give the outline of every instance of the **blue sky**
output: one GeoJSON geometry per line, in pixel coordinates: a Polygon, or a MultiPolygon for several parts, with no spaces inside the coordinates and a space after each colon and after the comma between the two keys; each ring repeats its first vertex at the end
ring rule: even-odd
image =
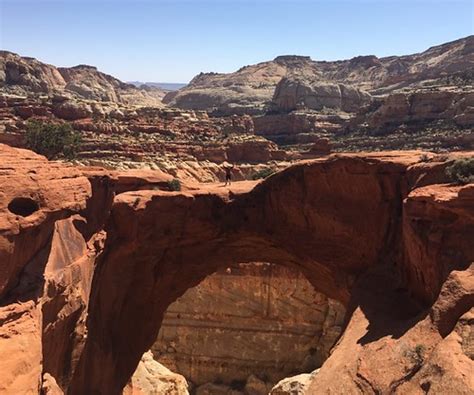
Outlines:
{"type": "Polygon", "coordinates": [[[407,54],[422,51],[431,46],[474,34],[474,0],[376,0],[275,0],[271,1],[263,0],[153,0],[100,0],[90,1],[68,0],[0,0],[0,47],[26,56],[31,56],[58,66],[71,66],[82,63],[94,65],[101,70],[126,81],[133,80],[169,82],[186,82],[201,71],[231,72],[245,65],[272,59],[278,55],[287,54],[308,55],[317,60],[336,60],[371,54],[382,56],[407,54]]]}

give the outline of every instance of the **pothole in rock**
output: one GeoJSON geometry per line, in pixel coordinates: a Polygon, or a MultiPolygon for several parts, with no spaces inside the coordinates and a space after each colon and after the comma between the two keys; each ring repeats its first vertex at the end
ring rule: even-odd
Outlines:
{"type": "Polygon", "coordinates": [[[222,393],[233,390],[235,394],[268,394],[273,386],[283,378],[313,371],[322,365],[341,332],[345,310],[341,304],[316,291],[303,274],[279,265],[253,263],[240,265],[216,273],[208,277],[196,287],[190,289],[168,308],[156,341],[151,349],[154,359],[172,371],[183,375],[188,381],[191,394],[205,394],[222,393]]]}
{"type": "Polygon", "coordinates": [[[19,197],[12,199],[8,205],[8,210],[14,214],[24,217],[27,217],[31,215],[35,212],[39,210],[39,206],[37,202],[31,198],[27,197],[19,197]]]}

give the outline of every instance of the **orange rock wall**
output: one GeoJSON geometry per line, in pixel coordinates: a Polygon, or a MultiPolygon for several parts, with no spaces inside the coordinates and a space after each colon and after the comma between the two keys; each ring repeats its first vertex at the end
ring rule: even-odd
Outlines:
{"type": "Polygon", "coordinates": [[[181,374],[197,386],[211,381],[230,384],[235,380],[246,380],[252,373],[273,383],[296,372],[309,372],[321,366],[342,329],[345,309],[342,305],[317,292],[302,274],[281,266],[265,264],[247,264],[221,271],[208,277],[196,287],[190,289],[167,309],[157,340],[152,347],[155,359],[173,371],[181,374]]]}

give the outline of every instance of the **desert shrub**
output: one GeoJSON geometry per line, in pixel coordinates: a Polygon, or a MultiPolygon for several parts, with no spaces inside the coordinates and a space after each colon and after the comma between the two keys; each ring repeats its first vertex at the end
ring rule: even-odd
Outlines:
{"type": "Polygon", "coordinates": [[[414,348],[406,350],[404,354],[407,357],[416,365],[420,366],[424,361],[425,357],[426,350],[425,346],[421,344],[417,344],[414,348]]]}
{"type": "Polygon", "coordinates": [[[453,182],[461,184],[474,183],[474,157],[469,158],[464,158],[456,160],[449,166],[446,169],[446,173],[450,180],[453,182]]]}
{"type": "Polygon", "coordinates": [[[430,157],[426,154],[422,154],[419,159],[420,162],[428,162],[430,161],[430,157]]]}
{"type": "Polygon", "coordinates": [[[168,181],[168,186],[171,191],[181,191],[181,184],[179,180],[178,179],[175,179],[168,181]]]}
{"type": "Polygon", "coordinates": [[[65,123],[61,124],[57,124],[39,121],[31,121],[27,123],[26,130],[26,147],[40,154],[45,156],[49,159],[54,159],[60,157],[71,159],[75,157],[81,140],[81,136],[78,132],[74,131],[70,124],[65,123]]]}
{"type": "Polygon", "coordinates": [[[270,168],[266,168],[261,170],[260,170],[253,174],[252,179],[255,180],[262,179],[266,178],[275,173],[276,172],[272,169],[270,168]]]}

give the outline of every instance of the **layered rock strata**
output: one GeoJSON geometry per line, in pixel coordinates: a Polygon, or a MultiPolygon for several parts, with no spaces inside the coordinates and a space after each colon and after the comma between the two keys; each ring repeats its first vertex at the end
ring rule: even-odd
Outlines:
{"type": "Polygon", "coordinates": [[[153,105],[160,106],[164,92],[156,88],[140,89],[131,84],[126,84],[115,78],[99,71],[94,66],[80,65],[69,68],[58,68],[29,57],[23,57],[7,51],[0,51],[0,88],[7,93],[25,96],[32,93],[64,95],[83,99],[137,105],[153,105]]]}
{"type": "Polygon", "coordinates": [[[196,287],[189,290],[168,308],[157,339],[152,348],[155,359],[172,370],[181,374],[197,386],[210,382],[231,385],[236,382],[245,382],[252,374],[272,384],[296,372],[310,372],[320,367],[340,334],[344,318],[344,308],[337,302],[317,293],[303,275],[280,266],[256,263],[236,266],[211,275],[196,287]]]}

